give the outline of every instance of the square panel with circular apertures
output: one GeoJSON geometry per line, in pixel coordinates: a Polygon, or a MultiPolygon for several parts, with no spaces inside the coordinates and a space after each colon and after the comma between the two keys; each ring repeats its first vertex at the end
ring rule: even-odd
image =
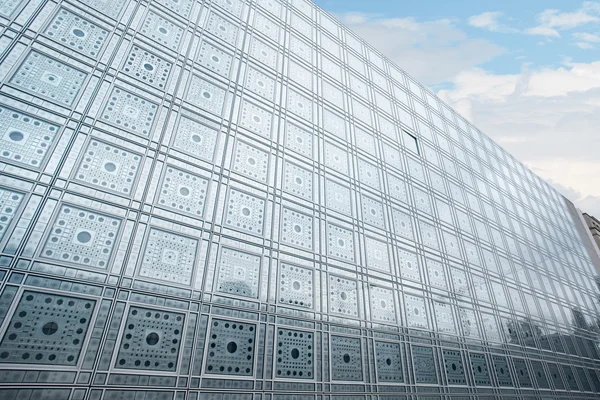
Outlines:
{"type": "Polygon", "coordinates": [[[244,2],[240,0],[213,0],[212,3],[219,6],[223,9],[230,15],[237,17],[235,18],[240,18],[243,8],[244,2]]]}
{"type": "Polygon", "coordinates": [[[445,349],[442,350],[447,380],[449,385],[467,385],[462,357],[460,351],[454,350],[449,350],[445,349]]]}
{"type": "Polygon", "coordinates": [[[124,129],[141,135],[148,136],[150,132],[158,111],[158,104],[118,87],[114,87],[112,91],[103,111],[101,115],[102,120],[124,129]]]}
{"type": "Polygon", "coordinates": [[[439,262],[427,259],[426,264],[427,274],[428,272],[429,283],[432,287],[440,289],[447,290],[446,273],[443,264],[439,262]]]}
{"type": "Polygon", "coordinates": [[[399,343],[381,342],[376,340],[375,345],[375,354],[377,370],[377,378],[378,382],[395,383],[404,383],[404,378],[402,356],[402,351],[399,343]]]}
{"type": "Polygon", "coordinates": [[[428,214],[433,215],[430,198],[429,194],[413,186],[413,191],[415,202],[415,206],[418,210],[428,214]]]}
{"type": "Polygon", "coordinates": [[[305,120],[312,122],[313,118],[313,101],[307,97],[293,90],[288,88],[287,95],[287,105],[286,110],[296,115],[305,120]]]}
{"type": "Polygon", "coordinates": [[[258,148],[244,141],[239,140],[237,141],[233,160],[233,170],[238,173],[256,181],[263,183],[267,182],[269,159],[269,153],[258,148]]]}
{"type": "Polygon", "coordinates": [[[504,387],[509,387],[514,386],[512,377],[506,357],[502,356],[493,355],[492,358],[494,366],[495,373],[498,381],[499,386],[504,387]]]}
{"type": "Polygon", "coordinates": [[[314,333],[280,328],[279,328],[277,331],[276,343],[277,341],[277,348],[275,368],[277,378],[302,379],[314,379],[314,333]]]}
{"type": "Polygon", "coordinates": [[[289,36],[290,37],[289,42],[289,49],[291,53],[295,55],[301,59],[306,61],[312,65],[313,59],[313,54],[311,46],[305,41],[293,33],[290,33],[289,36]]]}
{"type": "Polygon", "coordinates": [[[0,106],[0,157],[15,162],[36,168],[40,168],[45,160],[49,150],[55,141],[60,127],[57,125],[43,120],[29,114],[2,106],[0,106]]]}
{"type": "Polygon", "coordinates": [[[330,168],[345,175],[348,175],[349,168],[348,163],[348,153],[343,149],[339,147],[328,142],[325,142],[325,166],[330,168]]]}
{"type": "Polygon", "coordinates": [[[291,17],[290,23],[291,27],[309,39],[312,39],[313,30],[310,24],[303,18],[297,14],[292,12],[291,17]]]}
{"type": "Polygon", "coordinates": [[[384,208],[382,203],[370,197],[363,195],[361,195],[362,210],[363,220],[366,223],[374,226],[381,229],[385,229],[385,225],[384,208]]]}
{"type": "MultiPolygon", "coordinates": [[[[337,87],[325,80],[323,80],[322,83],[321,93],[325,101],[326,101],[336,106],[341,109],[344,109],[344,93],[337,87]]],[[[340,138],[346,140],[346,136],[340,138]]]]}
{"type": "Polygon", "coordinates": [[[205,372],[209,374],[244,376],[254,376],[254,358],[256,342],[256,324],[218,319],[213,319],[211,323],[207,349],[207,353],[205,367],[205,372]]]}
{"type": "Polygon", "coordinates": [[[84,18],[77,15],[66,9],[61,8],[53,18],[45,30],[45,34],[68,47],[93,58],[97,57],[108,36],[108,32],[102,28],[84,18]]]}
{"type": "Polygon", "coordinates": [[[475,296],[477,300],[489,303],[491,302],[491,299],[488,288],[486,283],[486,279],[480,276],[476,275],[471,275],[472,283],[472,288],[475,296]]]}
{"type": "Polygon", "coordinates": [[[287,208],[283,208],[282,213],[281,238],[281,242],[302,248],[310,251],[314,247],[313,243],[314,239],[313,229],[313,217],[287,208]]]}
{"type": "Polygon", "coordinates": [[[122,330],[122,335],[114,367],[125,369],[134,369],[148,371],[167,371],[172,372],[176,371],[185,322],[185,314],[135,306],[131,306],[128,312],[127,319],[122,330]]]}
{"type": "Polygon", "coordinates": [[[457,268],[451,267],[450,272],[452,278],[453,288],[455,293],[459,295],[469,295],[469,283],[465,271],[461,269],[457,268]]]}
{"type": "Polygon", "coordinates": [[[419,221],[418,225],[421,233],[421,238],[424,245],[434,249],[439,250],[439,246],[437,229],[432,225],[423,221],[419,221]]]}
{"type": "Polygon", "coordinates": [[[190,285],[194,269],[195,259],[197,254],[198,240],[157,229],[151,227],[146,243],[139,270],[139,276],[146,277],[162,281],[186,285],[190,285]]]}
{"type": "Polygon", "coordinates": [[[111,18],[115,19],[120,13],[123,7],[127,0],[81,0],[82,3],[87,5],[107,15],[111,18]]]}
{"type": "Polygon", "coordinates": [[[409,327],[414,328],[428,328],[429,326],[427,315],[425,300],[424,298],[405,293],[404,293],[403,297],[404,299],[404,303],[407,316],[407,323],[409,327]]]}
{"type": "Polygon", "coordinates": [[[197,75],[193,75],[190,80],[186,96],[186,100],[195,106],[201,108],[219,116],[222,114],[226,96],[226,90],[208,81],[197,75]]]}
{"type": "Polygon", "coordinates": [[[366,263],[368,268],[382,271],[389,272],[391,263],[389,255],[388,246],[385,242],[374,239],[370,237],[365,237],[366,257],[366,263]]]}
{"type": "Polygon", "coordinates": [[[369,96],[369,91],[367,83],[362,79],[355,75],[351,73],[349,75],[349,84],[350,88],[354,93],[359,95],[364,99],[368,100],[369,96]]]}
{"type": "Polygon", "coordinates": [[[354,262],[355,256],[354,236],[352,231],[330,223],[327,223],[327,231],[328,255],[346,261],[354,262]]]}
{"type": "Polygon", "coordinates": [[[259,63],[272,69],[276,69],[277,65],[277,58],[279,53],[276,49],[254,37],[252,37],[250,44],[249,55],[259,62],[259,63]]]}
{"type": "MultiPolygon", "coordinates": [[[[390,145],[383,141],[383,154],[386,166],[391,167],[399,171],[403,171],[404,169],[402,158],[402,156],[400,152],[397,148],[390,145]]],[[[390,190],[395,189],[390,181],[390,190]]],[[[407,202],[406,200],[402,200],[400,201],[407,202]]]]}
{"type": "Polygon", "coordinates": [[[50,293],[44,293],[27,290],[24,291],[12,316],[0,345],[0,363],[65,365],[74,366],[78,363],[79,358],[97,301],[88,299],[50,293]]]}
{"type": "Polygon", "coordinates": [[[289,79],[297,84],[297,86],[302,87],[310,91],[313,91],[313,81],[314,77],[311,71],[297,63],[293,61],[289,61],[288,68],[288,73],[289,79]]]}
{"type": "Polygon", "coordinates": [[[392,209],[392,218],[395,232],[397,236],[403,237],[407,239],[414,240],[413,220],[410,215],[401,211],[397,209],[392,209]]]}
{"type": "Polygon", "coordinates": [[[245,100],[242,100],[239,126],[248,130],[262,137],[269,139],[271,138],[271,132],[273,124],[273,113],[255,105],[245,100]]]}
{"type": "Polygon", "coordinates": [[[417,257],[415,253],[406,250],[398,249],[398,259],[400,270],[400,274],[403,279],[408,279],[416,281],[421,281],[421,274],[419,262],[417,257]]]}
{"type": "Polygon", "coordinates": [[[330,275],[328,280],[329,292],[329,309],[331,313],[352,317],[358,317],[358,290],[356,281],[342,277],[330,275]]]}
{"type": "Polygon", "coordinates": [[[351,191],[349,187],[339,184],[331,180],[326,180],[325,185],[325,194],[326,206],[327,208],[341,213],[349,216],[352,215],[351,198],[351,191]]]}
{"type": "Polygon", "coordinates": [[[205,160],[213,160],[215,152],[218,136],[218,131],[189,118],[183,115],[180,119],[178,127],[175,131],[173,146],[177,149],[191,154],[205,160]]]}
{"type": "Polygon", "coordinates": [[[534,376],[538,386],[543,389],[551,389],[550,384],[542,363],[539,361],[531,360],[532,374],[534,376]]]}
{"type": "Polygon", "coordinates": [[[45,244],[40,255],[45,258],[63,261],[80,265],[107,269],[121,225],[121,219],[109,216],[92,211],[64,204],[56,216],[45,244]]]}
{"type": "Polygon", "coordinates": [[[520,358],[513,358],[513,361],[515,369],[518,382],[520,387],[531,388],[533,387],[533,384],[531,378],[529,369],[525,360],[520,358]]]}
{"type": "Polygon", "coordinates": [[[213,72],[224,77],[228,78],[231,73],[233,61],[233,57],[229,54],[218,48],[205,40],[203,40],[200,45],[197,57],[197,62],[204,67],[213,72]]]}
{"type": "Polygon", "coordinates": [[[194,4],[193,0],[157,0],[158,3],[162,5],[184,18],[188,17],[194,4]]]}
{"type": "Polygon", "coordinates": [[[362,102],[358,100],[354,97],[351,97],[352,103],[351,101],[352,107],[352,114],[355,120],[367,125],[371,126],[371,112],[369,107],[362,102]]]}
{"type": "Polygon", "coordinates": [[[261,12],[256,12],[254,22],[253,27],[256,31],[260,32],[265,36],[275,41],[275,42],[279,42],[280,34],[281,30],[280,26],[261,12]]]}
{"type": "Polygon", "coordinates": [[[313,173],[309,170],[284,160],[283,189],[284,191],[309,201],[313,201],[313,173]]]}
{"type": "Polygon", "coordinates": [[[407,157],[408,172],[411,176],[412,178],[424,183],[426,182],[424,169],[422,164],[415,160],[410,157],[407,157]]]}
{"type": "Polygon", "coordinates": [[[55,59],[33,50],[26,57],[13,75],[10,81],[13,84],[35,95],[41,96],[57,102],[64,106],[72,106],[87,77],[86,73],[69,65],[55,59]]]}
{"type": "Polygon", "coordinates": [[[549,377],[552,382],[553,382],[553,386],[558,390],[566,390],[565,384],[562,378],[559,368],[558,364],[552,363],[548,363],[549,377]]]}
{"type": "Polygon", "coordinates": [[[469,360],[472,372],[474,377],[475,385],[480,386],[491,386],[488,364],[485,355],[480,353],[469,353],[469,360]]]}
{"type": "Polygon", "coordinates": [[[251,91],[268,100],[272,102],[274,100],[276,83],[274,78],[263,73],[252,67],[248,67],[246,74],[246,78],[244,88],[251,91]]]}
{"type": "Polygon", "coordinates": [[[245,297],[254,298],[258,298],[260,277],[261,261],[261,256],[225,247],[223,247],[221,251],[218,267],[219,268],[217,280],[217,291],[220,292],[245,297]]]}
{"type": "Polygon", "coordinates": [[[361,342],[359,338],[336,336],[331,335],[331,357],[332,379],[336,381],[360,381],[363,379],[362,356],[361,342]]]}
{"type": "Polygon", "coordinates": [[[266,201],[263,199],[238,190],[230,187],[225,216],[225,225],[246,232],[262,236],[264,227],[264,218],[266,201]]]}
{"type": "Polygon", "coordinates": [[[411,352],[414,369],[415,379],[415,383],[422,383],[437,384],[438,382],[435,365],[435,361],[433,349],[429,347],[412,346],[411,352]]]}
{"type": "Polygon", "coordinates": [[[341,116],[336,113],[332,112],[327,109],[324,109],[323,114],[323,126],[324,130],[343,140],[346,140],[346,120],[341,116]]]}
{"type": "Polygon", "coordinates": [[[280,264],[279,279],[279,290],[278,299],[279,303],[312,309],[314,306],[314,272],[312,269],[284,263],[280,264]]]}
{"type": "Polygon", "coordinates": [[[479,334],[478,324],[474,310],[461,307],[459,307],[459,317],[463,335],[467,337],[476,338],[480,338],[480,332],[479,334]]]}
{"type": "Polygon", "coordinates": [[[104,189],[107,189],[120,194],[130,196],[136,178],[140,169],[141,159],[140,155],[110,144],[91,139],[89,142],[74,176],[76,180],[104,189]]]}
{"type": "Polygon", "coordinates": [[[205,31],[220,39],[226,43],[231,45],[235,45],[236,43],[238,32],[239,30],[237,26],[230,22],[213,11],[208,15],[208,20],[206,24],[205,31]]]}
{"type": "Polygon", "coordinates": [[[278,17],[281,15],[281,11],[282,7],[281,3],[279,1],[271,0],[257,0],[256,3],[258,5],[275,16],[278,17]]]}
{"type": "Polygon", "coordinates": [[[197,175],[179,169],[171,166],[167,166],[159,188],[158,204],[171,209],[198,217],[202,217],[204,210],[208,188],[208,180],[197,175]]]}
{"type": "Polygon", "coordinates": [[[452,305],[435,301],[434,304],[434,313],[437,324],[438,331],[444,333],[456,333],[456,329],[452,309],[452,305]]]}
{"type": "Polygon", "coordinates": [[[370,291],[371,317],[375,321],[386,323],[395,324],[397,320],[396,314],[396,310],[393,291],[382,287],[371,286],[370,291]]]}
{"type": "Polygon", "coordinates": [[[445,246],[446,253],[449,255],[461,259],[461,253],[460,249],[459,240],[454,234],[444,231],[442,231],[442,236],[445,246]]]}
{"type": "Polygon", "coordinates": [[[0,187],[0,239],[1,241],[7,231],[9,226],[16,215],[19,208],[24,197],[25,196],[21,193],[6,189],[0,187]]]}
{"type": "Polygon", "coordinates": [[[313,154],[313,137],[312,133],[305,130],[291,123],[287,122],[285,129],[285,147],[299,154],[312,160],[313,154]]]}
{"type": "Polygon", "coordinates": [[[182,28],[167,18],[152,11],[149,11],[140,29],[141,33],[147,36],[155,42],[174,51],[177,50],[181,42],[184,32],[182,28]]]}
{"type": "Polygon", "coordinates": [[[378,190],[381,188],[379,175],[378,168],[370,163],[359,158],[358,163],[358,178],[361,184],[365,185],[378,190]]]}
{"type": "Polygon", "coordinates": [[[7,18],[11,16],[18,7],[22,4],[22,0],[6,0],[8,1],[3,1],[0,5],[0,15],[7,18]]]}
{"type": "Polygon", "coordinates": [[[126,59],[123,69],[125,73],[153,87],[164,90],[172,67],[172,63],[134,44],[126,59]]]}

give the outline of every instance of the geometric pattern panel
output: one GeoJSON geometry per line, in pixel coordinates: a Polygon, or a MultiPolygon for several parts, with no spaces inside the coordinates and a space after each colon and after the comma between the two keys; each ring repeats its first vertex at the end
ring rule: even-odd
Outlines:
{"type": "Polygon", "coordinates": [[[24,197],[23,194],[4,189],[0,187],[0,241],[3,238],[5,233],[7,232],[8,228],[16,214],[19,207],[24,197]]]}
{"type": "Polygon", "coordinates": [[[35,168],[39,168],[45,159],[47,154],[54,142],[60,127],[52,123],[47,122],[32,115],[1,106],[0,107],[0,157],[35,168]]]}
{"type": "Polygon", "coordinates": [[[547,377],[545,370],[544,370],[542,362],[533,360],[532,359],[531,363],[533,374],[537,383],[538,387],[544,389],[550,389],[550,384],[547,377]]]}
{"type": "Polygon", "coordinates": [[[433,349],[428,347],[412,346],[412,358],[416,383],[420,383],[437,384],[438,381],[436,371],[433,349]]]}
{"type": "Polygon", "coordinates": [[[0,363],[31,364],[66,365],[72,366],[77,364],[90,324],[96,301],[87,299],[49,293],[44,293],[26,290],[22,295],[0,344],[0,363]]]}
{"type": "Polygon", "coordinates": [[[140,30],[141,32],[150,38],[155,42],[172,50],[176,51],[182,38],[184,31],[183,29],[168,19],[151,11],[149,11],[143,24],[140,30]]]}
{"type": "Polygon", "coordinates": [[[172,64],[160,57],[146,50],[134,45],[127,57],[123,70],[127,74],[153,87],[160,89],[165,89],[166,83],[172,68],[172,64]]]}
{"type": "Polygon", "coordinates": [[[106,40],[108,32],[85,19],[80,17],[65,9],[60,9],[46,30],[45,34],[60,42],[61,44],[66,45],[93,58],[97,56],[102,46],[106,40]]]}
{"type": "Polygon", "coordinates": [[[208,342],[208,351],[205,369],[207,374],[246,376],[250,376],[254,375],[254,363],[256,328],[255,324],[219,319],[213,319],[211,324],[208,342]]]}
{"type": "Polygon", "coordinates": [[[45,258],[63,261],[85,266],[107,269],[121,225],[121,219],[67,205],[62,205],[55,219],[41,254],[45,258]]]}
{"type": "Polygon", "coordinates": [[[429,328],[425,299],[405,293],[404,296],[404,301],[406,310],[407,318],[407,322],[409,327],[418,328],[429,328]]]}
{"type": "Polygon", "coordinates": [[[306,250],[313,250],[313,218],[314,217],[285,208],[283,209],[282,224],[282,231],[281,242],[303,248],[306,250]]]}
{"type": "Polygon", "coordinates": [[[31,51],[11,78],[11,83],[33,94],[47,98],[64,106],[72,106],[82,87],[87,77],[87,74],[77,69],[36,51],[31,51]]]}
{"type": "Polygon", "coordinates": [[[207,194],[208,180],[201,177],[173,167],[167,166],[166,172],[160,185],[158,203],[166,207],[193,215],[200,218],[203,214],[207,194]]]}
{"type": "Polygon", "coordinates": [[[118,368],[143,370],[168,371],[176,371],[180,347],[182,340],[184,324],[184,314],[154,309],[131,306],[129,310],[124,328],[115,365],[118,368]]]}
{"type": "Polygon", "coordinates": [[[221,251],[221,255],[219,263],[219,271],[217,281],[217,290],[220,292],[246,297],[257,298],[259,289],[261,260],[260,256],[228,248],[223,247],[221,251]]]}
{"type": "Polygon", "coordinates": [[[153,228],[151,228],[148,237],[139,272],[139,276],[147,277],[168,282],[187,285],[191,283],[198,241],[194,239],[153,228]]]}
{"type": "Polygon", "coordinates": [[[489,375],[488,366],[485,355],[477,353],[469,353],[471,368],[473,375],[475,379],[475,384],[479,386],[490,386],[491,384],[489,375]]]}
{"type": "Polygon", "coordinates": [[[517,377],[520,387],[527,387],[529,388],[533,386],[528,367],[524,359],[517,358],[513,358],[513,360],[515,367],[517,377]]]}
{"type": "Polygon", "coordinates": [[[371,303],[371,312],[373,321],[378,321],[386,323],[391,323],[395,324],[397,320],[396,315],[395,305],[393,291],[388,289],[372,286],[370,291],[371,303]]]}
{"type": "Polygon", "coordinates": [[[313,334],[306,332],[279,328],[277,331],[277,356],[276,367],[277,377],[283,378],[302,379],[313,379],[313,374],[314,366],[313,362],[314,358],[314,343],[313,334]]]}
{"type": "Polygon", "coordinates": [[[391,271],[390,270],[390,262],[387,244],[371,238],[367,237],[365,240],[367,267],[387,272],[391,271]]]}
{"type": "Polygon", "coordinates": [[[499,386],[513,386],[513,381],[512,377],[506,357],[493,355],[492,357],[495,371],[499,386]]]}
{"type": "Polygon", "coordinates": [[[444,364],[449,385],[466,385],[466,381],[464,368],[462,359],[461,355],[459,351],[449,350],[443,350],[444,364]]]}
{"type": "Polygon", "coordinates": [[[244,142],[238,141],[235,154],[233,170],[248,177],[249,178],[258,181],[262,183],[266,183],[267,179],[268,166],[269,162],[269,154],[251,145],[244,142]]]}
{"type": "Polygon", "coordinates": [[[308,308],[313,308],[314,298],[314,275],[313,270],[293,265],[282,263],[280,267],[279,282],[279,292],[278,301],[283,304],[291,305],[308,308]]]}
{"type": "Polygon", "coordinates": [[[213,159],[217,143],[218,136],[218,132],[187,117],[183,116],[180,121],[177,129],[175,132],[173,145],[176,149],[188,152],[199,158],[209,161],[213,159]]]}
{"type": "Polygon", "coordinates": [[[311,171],[288,162],[285,162],[284,167],[283,189],[287,192],[309,201],[313,201],[313,176],[311,171]]]}
{"type": "Polygon", "coordinates": [[[332,379],[338,381],[361,381],[363,378],[362,359],[361,340],[357,338],[337,336],[331,336],[332,379]]]}
{"type": "Polygon", "coordinates": [[[337,211],[346,215],[352,215],[351,202],[351,193],[350,189],[331,180],[327,180],[325,183],[326,199],[326,206],[331,209],[337,211]]]}
{"type": "Polygon", "coordinates": [[[356,281],[331,275],[329,277],[329,298],[330,312],[336,314],[340,314],[354,317],[358,317],[358,290],[356,281]]]}
{"type": "Polygon", "coordinates": [[[257,197],[244,193],[230,187],[228,204],[226,214],[225,225],[229,226],[258,235],[262,235],[263,231],[263,227],[266,201],[257,197]]]}
{"type": "Polygon", "coordinates": [[[90,141],[78,168],[75,174],[75,178],[81,181],[101,188],[108,189],[121,194],[130,195],[135,180],[140,168],[141,156],[135,153],[130,152],[115,146],[92,139],[90,141]]]}
{"type": "Polygon", "coordinates": [[[375,343],[375,354],[377,369],[377,378],[379,382],[403,383],[403,380],[402,354],[399,343],[378,342],[375,343]]]}
{"type": "Polygon", "coordinates": [[[353,262],[355,258],[354,245],[354,237],[353,232],[338,226],[329,223],[327,224],[328,242],[328,255],[334,257],[347,261],[353,262]]]}
{"type": "Polygon", "coordinates": [[[197,58],[198,63],[204,67],[224,77],[229,77],[232,68],[233,58],[228,54],[209,43],[205,41],[200,44],[200,49],[197,58]]]}
{"type": "Polygon", "coordinates": [[[102,120],[115,125],[120,128],[145,136],[149,135],[158,110],[158,105],[135,94],[115,86],[112,91],[108,101],[102,113],[102,120]]]}

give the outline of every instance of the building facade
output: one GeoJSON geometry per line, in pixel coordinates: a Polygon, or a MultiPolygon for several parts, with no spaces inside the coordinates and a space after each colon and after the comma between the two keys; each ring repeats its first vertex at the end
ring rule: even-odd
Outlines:
{"type": "Polygon", "coordinates": [[[312,3],[302,0],[1,0],[0,11],[0,399],[54,400],[317,399],[600,399],[597,274],[579,216],[571,203],[408,75],[312,3]]]}
{"type": "Polygon", "coordinates": [[[590,215],[584,212],[583,216],[588,227],[591,233],[593,239],[598,249],[599,252],[600,250],[600,221],[593,216],[590,215]]]}

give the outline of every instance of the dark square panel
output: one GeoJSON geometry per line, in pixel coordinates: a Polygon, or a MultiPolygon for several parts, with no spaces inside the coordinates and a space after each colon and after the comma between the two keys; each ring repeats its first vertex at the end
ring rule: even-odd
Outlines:
{"type": "Polygon", "coordinates": [[[362,368],[362,356],[360,339],[347,337],[335,336],[331,336],[331,344],[332,376],[333,380],[344,381],[359,381],[363,379],[362,368]]]}
{"type": "Polygon", "coordinates": [[[252,376],[254,373],[254,360],[256,328],[256,324],[243,323],[235,321],[229,321],[217,319],[213,319],[210,331],[206,364],[206,372],[212,374],[247,376],[252,376]]]}
{"type": "Polygon", "coordinates": [[[444,365],[449,385],[466,385],[466,381],[463,362],[460,351],[452,350],[443,350],[444,365]]]}
{"type": "Polygon", "coordinates": [[[388,382],[401,383],[404,381],[402,363],[402,354],[400,344],[396,343],[380,342],[376,342],[375,346],[378,382],[388,382]]]}
{"type": "Polygon", "coordinates": [[[435,360],[433,352],[433,349],[428,347],[412,346],[412,360],[414,365],[415,381],[417,383],[433,383],[437,384],[438,382],[435,366],[435,360]]]}
{"type": "Polygon", "coordinates": [[[279,328],[277,332],[276,376],[280,378],[309,379],[314,379],[314,333],[279,328]]]}

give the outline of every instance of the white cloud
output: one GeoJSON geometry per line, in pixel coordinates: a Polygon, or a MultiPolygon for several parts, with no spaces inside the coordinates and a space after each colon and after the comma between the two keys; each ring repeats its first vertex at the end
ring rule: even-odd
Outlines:
{"type": "Polygon", "coordinates": [[[600,22],[600,3],[595,2],[585,1],[579,9],[572,12],[564,12],[554,9],[548,9],[541,12],[537,17],[539,25],[525,30],[525,33],[532,35],[539,35],[553,37],[559,37],[560,35],[558,31],[572,29],[586,24],[600,22]]]}
{"type": "Polygon", "coordinates": [[[578,33],[573,33],[573,36],[578,39],[586,42],[595,43],[600,43],[600,35],[582,32],[576,32],[578,33]]]}
{"type": "Polygon", "coordinates": [[[503,52],[503,48],[484,39],[477,39],[468,37],[465,32],[458,28],[453,20],[447,19],[441,19],[430,21],[419,21],[413,18],[388,18],[371,14],[349,13],[338,15],[339,19],[357,34],[411,74],[422,83],[429,84],[435,84],[449,80],[461,71],[486,62],[503,52]]]}
{"type": "Polygon", "coordinates": [[[575,42],[573,44],[581,49],[586,50],[593,49],[594,47],[593,45],[587,42],[575,42]]]}
{"type": "Polygon", "coordinates": [[[500,20],[503,16],[503,12],[483,12],[483,13],[469,17],[468,21],[469,25],[479,28],[488,30],[494,32],[517,32],[517,30],[509,27],[501,23],[500,20]]]}
{"type": "Polygon", "coordinates": [[[480,69],[473,69],[459,73],[453,81],[454,89],[438,91],[438,95],[471,121],[479,128],[543,178],[551,179],[554,183],[573,188],[579,195],[569,197],[584,211],[600,210],[600,158],[598,154],[600,139],[597,129],[600,124],[600,61],[589,63],[573,63],[567,60],[560,68],[531,69],[527,66],[518,74],[492,74],[480,69]]]}
{"type": "Polygon", "coordinates": [[[560,33],[556,30],[552,28],[543,26],[537,26],[537,27],[525,29],[525,33],[529,35],[547,36],[550,37],[560,37],[560,33]]]}

